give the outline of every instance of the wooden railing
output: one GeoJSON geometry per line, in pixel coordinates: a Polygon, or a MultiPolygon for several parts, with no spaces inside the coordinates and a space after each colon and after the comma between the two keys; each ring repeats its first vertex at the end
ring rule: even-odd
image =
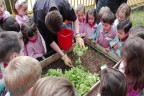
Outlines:
{"type": "Polygon", "coordinates": [[[130,6],[134,6],[141,3],[144,3],[144,0],[128,0],[128,3],[130,6]]]}
{"type": "Polygon", "coordinates": [[[95,4],[96,0],[68,0],[71,5],[75,8],[76,8],[78,4],[83,4],[87,7],[94,7],[96,3],[95,4]]]}
{"type": "MultiPolygon", "coordinates": [[[[95,7],[96,2],[95,4],[96,0],[68,0],[73,7],[74,8],[76,8],[78,4],[83,4],[87,7],[95,7]]],[[[15,0],[5,0],[5,6],[8,11],[12,14],[14,15],[12,8],[13,4],[13,1],[15,0]]],[[[128,0],[128,4],[131,6],[138,5],[136,4],[144,3],[144,0],[128,0]]],[[[32,13],[33,6],[36,0],[27,0],[28,2],[28,13],[32,13]]]]}

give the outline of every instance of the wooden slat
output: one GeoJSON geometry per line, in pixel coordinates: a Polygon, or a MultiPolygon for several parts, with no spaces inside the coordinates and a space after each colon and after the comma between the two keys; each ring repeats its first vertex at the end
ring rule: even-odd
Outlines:
{"type": "MultiPolygon", "coordinates": [[[[120,57],[119,57],[113,53],[109,51],[108,53],[105,49],[105,48],[102,47],[97,44],[95,44],[91,42],[85,40],[86,44],[87,44],[91,47],[93,48],[107,57],[113,61],[116,62],[120,61],[120,57]]],[[[42,68],[47,66],[54,62],[55,61],[61,58],[61,56],[57,53],[47,58],[41,62],[41,64],[42,68]]],[[[73,48],[75,45],[73,45],[73,47],[64,53],[68,53],[71,52],[73,48]]]]}
{"type": "Polygon", "coordinates": [[[117,61],[121,60],[121,58],[112,52],[110,51],[106,51],[106,49],[95,43],[91,41],[85,40],[86,43],[90,46],[97,50],[101,53],[103,54],[110,59],[116,62],[119,62],[117,61]]]}
{"type": "MultiPolygon", "coordinates": [[[[61,56],[57,53],[56,53],[51,56],[40,62],[40,63],[42,67],[43,68],[51,64],[57,60],[61,58],[61,56]]],[[[71,48],[67,51],[63,51],[63,52],[68,54],[68,53],[72,51],[73,47],[71,48]]],[[[74,44],[73,46],[75,46],[74,44]]]]}

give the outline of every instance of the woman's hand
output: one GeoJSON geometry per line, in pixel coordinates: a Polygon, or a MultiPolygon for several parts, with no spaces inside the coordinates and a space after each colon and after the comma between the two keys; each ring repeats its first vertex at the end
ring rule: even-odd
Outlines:
{"type": "Polygon", "coordinates": [[[70,66],[68,67],[73,67],[73,63],[72,62],[67,55],[66,53],[64,56],[63,55],[61,59],[64,60],[65,65],[70,66]]]}

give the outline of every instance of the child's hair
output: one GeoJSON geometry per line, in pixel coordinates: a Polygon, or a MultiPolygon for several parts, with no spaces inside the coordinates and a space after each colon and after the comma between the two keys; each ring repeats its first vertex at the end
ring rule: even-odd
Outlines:
{"type": "Polygon", "coordinates": [[[143,59],[144,61],[144,54],[143,56],[144,50],[144,40],[141,38],[137,36],[133,36],[133,37],[128,38],[128,40],[126,40],[123,44],[121,48],[121,56],[125,63],[125,73],[128,80],[133,80],[135,82],[134,87],[134,89],[140,89],[144,88],[144,64],[143,59]]]}
{"type": "Polygon", "coordinates": [[[0,4],[3,4],[4,6],[4,0],[0,0],[0,4]]]}
{"type": "Polygon", "coordinates": [[[110,11],[111,12],[104,12],[104,14],[103,14],[101,19],[104,23],[108,23],[108,24],[112,25],[115,19],[115,18],[114,14],[110,11]]]}
{"type": "Polygon", "coordinates": [[[11,16],[9,17],[4,21],[2,26],[3,30],[8,31],[14,31],[19,32],[20,31],[20,27],[16,20],[14,20],[16,19],[11,16]]]}
{"type": "Polygon", "coordinates": [[[105,6],[101,8],[98,14],[98,19],[101,19],[103,14],[106,12],[110,12],[111,11],[109,7],[105,6]]]}
{"type": "Polygon", "coordinates": [[[28,90],[33,86],[40,77],[42,72],[42,69],[40,65],[40,62],[39,62],[35,59],[31,57],[25,56],[19,56],[10,61],[9,65],[8,65],[4,71],[3,75],[4,81],[4,83],[9,92],[10,92],[10,96],[21,96],[27,94],[28,90]]]}
{"type": "Polygon", "coordinates": [[[144,38],[144,26],[140,25],[139,25],[132,27],[129,32],[130,33],[130,37],[133,36],[137,36],[142,38],[143,40],[144,38]]]}
{"type": "Polygon", "coordinates": [[[88,23],[88,17],[89,15],[93,15],[94,17],[94,23],[96,23],[96,13],[95,9],[92,9],[92,8],[87,11],[86,19],[86,23],[88,23]]]}
{"type": "Polygon", "coordinates": [[[30,37],[34,36],[34,35],[37,31],[36,25],[34,24],[30,25],[22,24],[21,29],[22,35],[23,33],[23,38],[24,44],[27,44],[29,40],[28,37],[30,37]]]}
{"type": "Polygon", "coordinates": [[[76,9],[76,14],[77,12],[81,12],[85,13],[85,6],[82,4],[78,4],[77,8],[76,9]]]}
{"type": "Polygon", "coordinates": [[[14,0],[13,3],[13,10],[15,14],[18,14],[17,9],[22,6],[23,3],[27,3],[27,1],[25,0],[14,0]]]}
{"type": "Polygon", "coordinates": [[[124,30],[125,34],[126,32],[127,34],[132,26],[132,21],[131,23],[130,19],[126,18],[128,19],[125,19],[119,22],[117,26],[117,30],[121,30],[120,29],[124,30]]]}
{"type": "Polygon", "coordinates": [[[10,32],[0,32],[0,62],[9,62],[10,60],[10,55],[14,53],[14,52],[19,53],[21,52],[19,51],[23,48],[21,48],[22,46],[20,40],[22,40],[22,35],[23,34],[12,31],[8,31],[10,32]]]}
{"type": "Polygon", "coordinates": [[[45,77],[40,79],[36,82],[36,83],[33,88],[32,96],[77,96],[77,95],[76,91],[71,82],[67,79],[63,77],[45,77]]]}
{"type": "Polygon", "coordinates": [[[100,92],[101,96],[126,96],[127,92],[127,84],[124,74],[119,71],[115,69],[110,68],[106,68],[102,70],[101,73],[100,78],[101,82],[100,83],[100,92]]]}
{"type": "Polygon", "coordinates": [[[52,33],[57,34],[57,32],[59,32],[61,30],[63,22],[63,20],[62,16],[58,10],[56,10],[48,12],[45,18],[45,24],[49,31],[50,30],[52,33]]]}
{"type": "Polygon", "coordinates": [[[124,3],[120,5],[116,13],[117,16],[119,12],[125,14],[126,17],[129,17],[131,13],[131,8],[128,4],[124,3]]]}

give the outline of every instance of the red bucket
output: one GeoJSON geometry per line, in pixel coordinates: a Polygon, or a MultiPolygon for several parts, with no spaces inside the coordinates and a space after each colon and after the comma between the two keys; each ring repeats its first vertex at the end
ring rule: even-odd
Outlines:
{"type": "Polygon", "coordinates": [[[73,31],[69,29],[65,28],[63,28],[58,34],[58,44],[61,49],[66,50],[67,50],[72,47],[72,43],[73,31]]]}

